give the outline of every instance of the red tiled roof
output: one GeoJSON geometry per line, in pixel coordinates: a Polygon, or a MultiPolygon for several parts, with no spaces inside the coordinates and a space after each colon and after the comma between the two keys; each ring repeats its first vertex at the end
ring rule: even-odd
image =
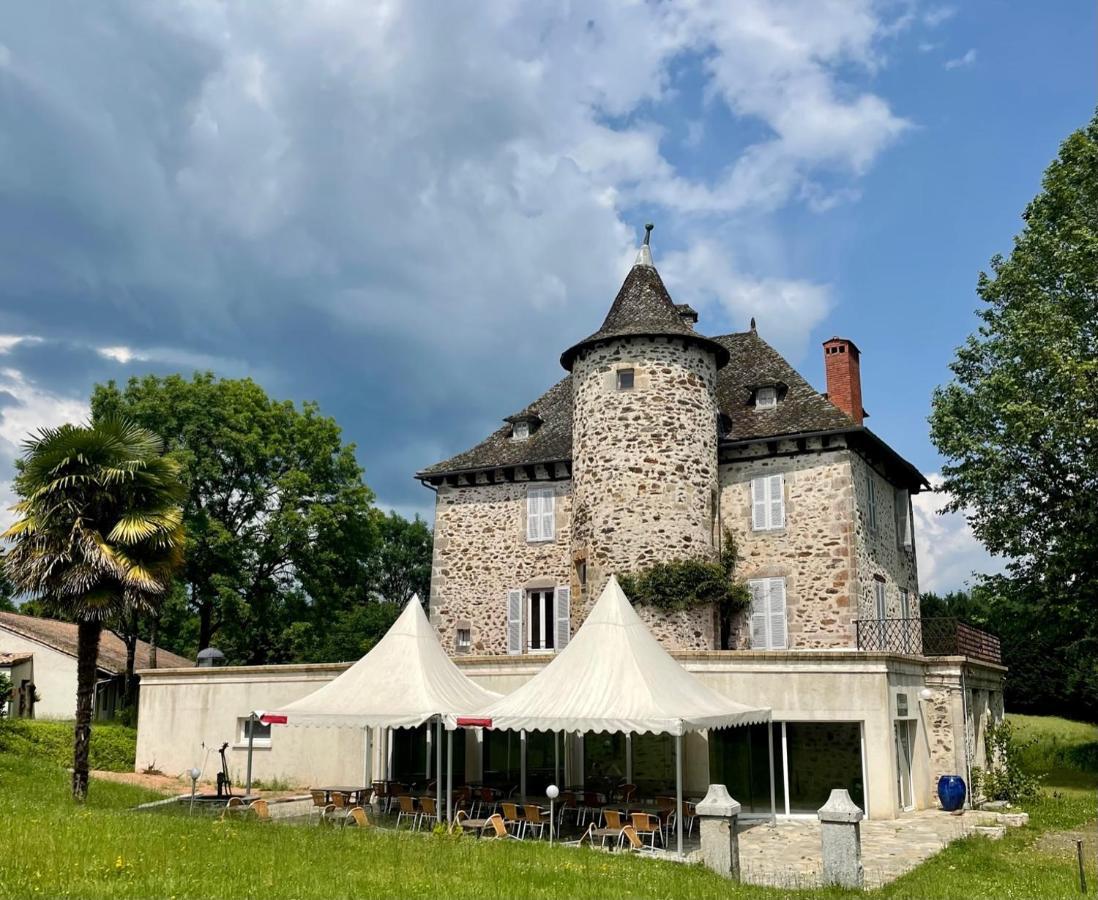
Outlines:
{"type": "MultiPolygon", "coordinates": [[[[7,612],[0,612],[0,631],[5,629],[74,657],[77,655],[77,624],[7,612]]],[[[127,655],[125,642],[111,630],[103,629],[100,640],[98,666],[101,670],[114,674],[125,673],[127,655]]],[[[193,662],[163,649],[157,649],[157,668],[177,668],[194,666],[193,662]]],[[[136,649],[135,669],[149,668],[149,643],[139,640],[136,649]]]]}

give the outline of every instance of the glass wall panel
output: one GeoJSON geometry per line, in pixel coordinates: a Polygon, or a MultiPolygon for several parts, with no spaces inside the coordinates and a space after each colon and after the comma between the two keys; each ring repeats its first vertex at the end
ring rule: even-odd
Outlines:
{"type": "MultiPolygon", "coordinates": [[[[740,802],[743,813],[770,815],[770,796],[769,737],[767,725],[751,725],[710,731],[709,736],[710,766],[710,782],[724,784],[733,798],[740,802]]],[[[780,723],[774,723],[774,764],[776,812],[783,815],[785,803],[780,723]]]]}
{"type": "Polygon", "coordinates": [[[427,743],[426,739],[427,729],[432,726],[426,724],[415,728],[402,728],[392,730],[392,770],[394,780],[402,784],[410,785],[416,783],[422,786],[426,783],[427,757],[427,743]]]}
{"type": "Polygon", "coordinates": [[[826,802],[833,788],[846,788],[855,804],[864,809],[864,789],[862,774],[859,722],[803,723],[791,722],[786,724],[786,736],[789,759],[790,813],[816,813],[826,802]]]}

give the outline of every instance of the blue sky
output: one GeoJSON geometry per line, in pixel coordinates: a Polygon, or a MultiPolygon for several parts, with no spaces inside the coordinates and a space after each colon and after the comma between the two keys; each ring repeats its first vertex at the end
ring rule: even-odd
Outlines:
{"type": "MultiPolygon", "coordinates": [[[[1091,118],[1096,103],[1095,6],[1087,0],[1046,3],[794,0],[459,5],[355,2],[238,4],[163,2],[11,4],[0,10],[0,492],[10,498],[10,463],[29,428],[82,416],[94,381],[199,368],[255,377],[273,396],[317,400],[353,440],[381,505],[429,514],[431,496],[410,478],[416,469],[468,447],[559,377],[558,352],[598,326],[624,274],[644,220],[653,220],[655,258],[675,299],[695,304],[709,333],[743,329],[754,314],[761,333],[822,388],[821,340],[840,333],[861,345],[868,424],[929,474],[941,468],[925,426],[931,390],[945,379],[952,351],[974,327],[975,279],[994,252],[1008,252],[1022,212],[1064,136],[1091,118]]],[[[919,503],[923,587],[956,588],[974,571],[993,567],[958,517],[935,517],[941,498],[927,495],[919,503]]]]}

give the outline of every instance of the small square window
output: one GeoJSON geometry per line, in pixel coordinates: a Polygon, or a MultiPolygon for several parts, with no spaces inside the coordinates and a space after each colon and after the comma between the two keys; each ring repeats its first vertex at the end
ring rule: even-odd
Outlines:
{"type": "Polygon", "coordinates": [[[629,391],[634,389],[635,379],[635,370],[631,368],[626,369],[619,369],[617,372],[617,389],[620,391],[629,391]]]}
{"type": "Polygon", "coordinates": [[[778,399],[776,387],[771,386],[759,388],[756,392],[755,403],[757,409],[773,408],[777,406],[778,399]]]}
{"type": "Polygon", "coordinates": [[[585,587],[587,583],[587,564],[585,560],[578,560],[575,565],[577,581],[581,588],[585,587]]]}
{"type": "Polygon", "coordinates": [[[238,719],[239,745],[246,745],[249,740],[249,733],[254,734],[253,747],[271,747],[271,725],[257,720],[253,721],[250,717],[243,717],[238,719]]]}
{"type": "Polygon", "coordinates": [[[524,421],[514,423],[512,430],[512,438],[517,441],[523,441],[529,438],[530,432],[529,423],[524,421]]]}
{"type": "Polygon", "coordinates": [[[468,651],[471,647],[471,629],[467,628],[458,628],[456,631],[456,643],[458,651],[468,651]]]}

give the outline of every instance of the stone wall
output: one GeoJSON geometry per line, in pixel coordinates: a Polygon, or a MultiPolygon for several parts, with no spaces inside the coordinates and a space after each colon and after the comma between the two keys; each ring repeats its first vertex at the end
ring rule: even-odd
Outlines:
{"type": "MultiPolygon", "coordinates": [[[[792,649],[854,647],[853,620],[855,616],[850,601],[854,570],[853,485],[851,479],[851,455],[847,449],[823,450],[817,438],[799,455],[753,459],[749,456],[767,452],[765,443],[743,449],[744,459],[721,464],[720,525],[734,534],[741,558],[735,575],[739,578],[784,577],[786,582],[788,646],[792,649]],[[783,473],[785,498],[785,528],[759,532],[752,529],[751,482],[755,477],[783,473]]],[[[749,649],[750,641],[747,612],[738,618],[731,645],[736,649],[749,649]]],[[[791,442],[779,442],[778,453],[797,449],[791,442]]]]}
{"type": "MultiPolygon", "coordinates": [[[[507,654],[507,592],[539,579],[538,586],[569,585],[570,567],[571,482],[565,481],[524,481],[489,483],[485,480],[480,484],[468,486],[441,486],[437,493],[430,609],[430,617],[446,650],[454,653],[457,627],[471,628],[472,653],[507,654]],[[549,542],[527,541],[526,493],[528,485],[551,486],[555,489],[555,539],[549,542]]],[[[573,603],[573,634],[576,627],[573,603]]]]}
{"type": "MultiPolygon", "coordinates": [[[[687,558],[715,559],[714,537],[717,487],[716,364],[712,353],[671,339],[632,338],[585,350],[574,363],[573,504],[572,557],[586,562],[587,585],[573,584],[573,626],[578,626],[612,573],[637,571],[655,562],[687,558]],[[634,390],[620,391],[616,389],[616,371],[623,368],[634,369],[634,390]]],[[[713,609],[704,607],[673,616],[641,607],[637,609],[666,647],[704,650],[715,646],[713,609]]]]}
{"type": "Polygon", "coordinates": [[[914,548],[908,550],[902,547],[898,535],[898,504],[908,495],[902,494],[859,455],[851,452],[850,457],[854,489],[854,540],[857,576],[856,589],[858,618],[877,620],[874,581],[881,577],[885,582],[887,618],[901,618],[900,588],[906,588],[909,593],[910,617],[919,618],[917,566],[914,548]],[[868,510],[868,479],[874,481],[877,505],[876,530],[869,528],[868,510]]]}

